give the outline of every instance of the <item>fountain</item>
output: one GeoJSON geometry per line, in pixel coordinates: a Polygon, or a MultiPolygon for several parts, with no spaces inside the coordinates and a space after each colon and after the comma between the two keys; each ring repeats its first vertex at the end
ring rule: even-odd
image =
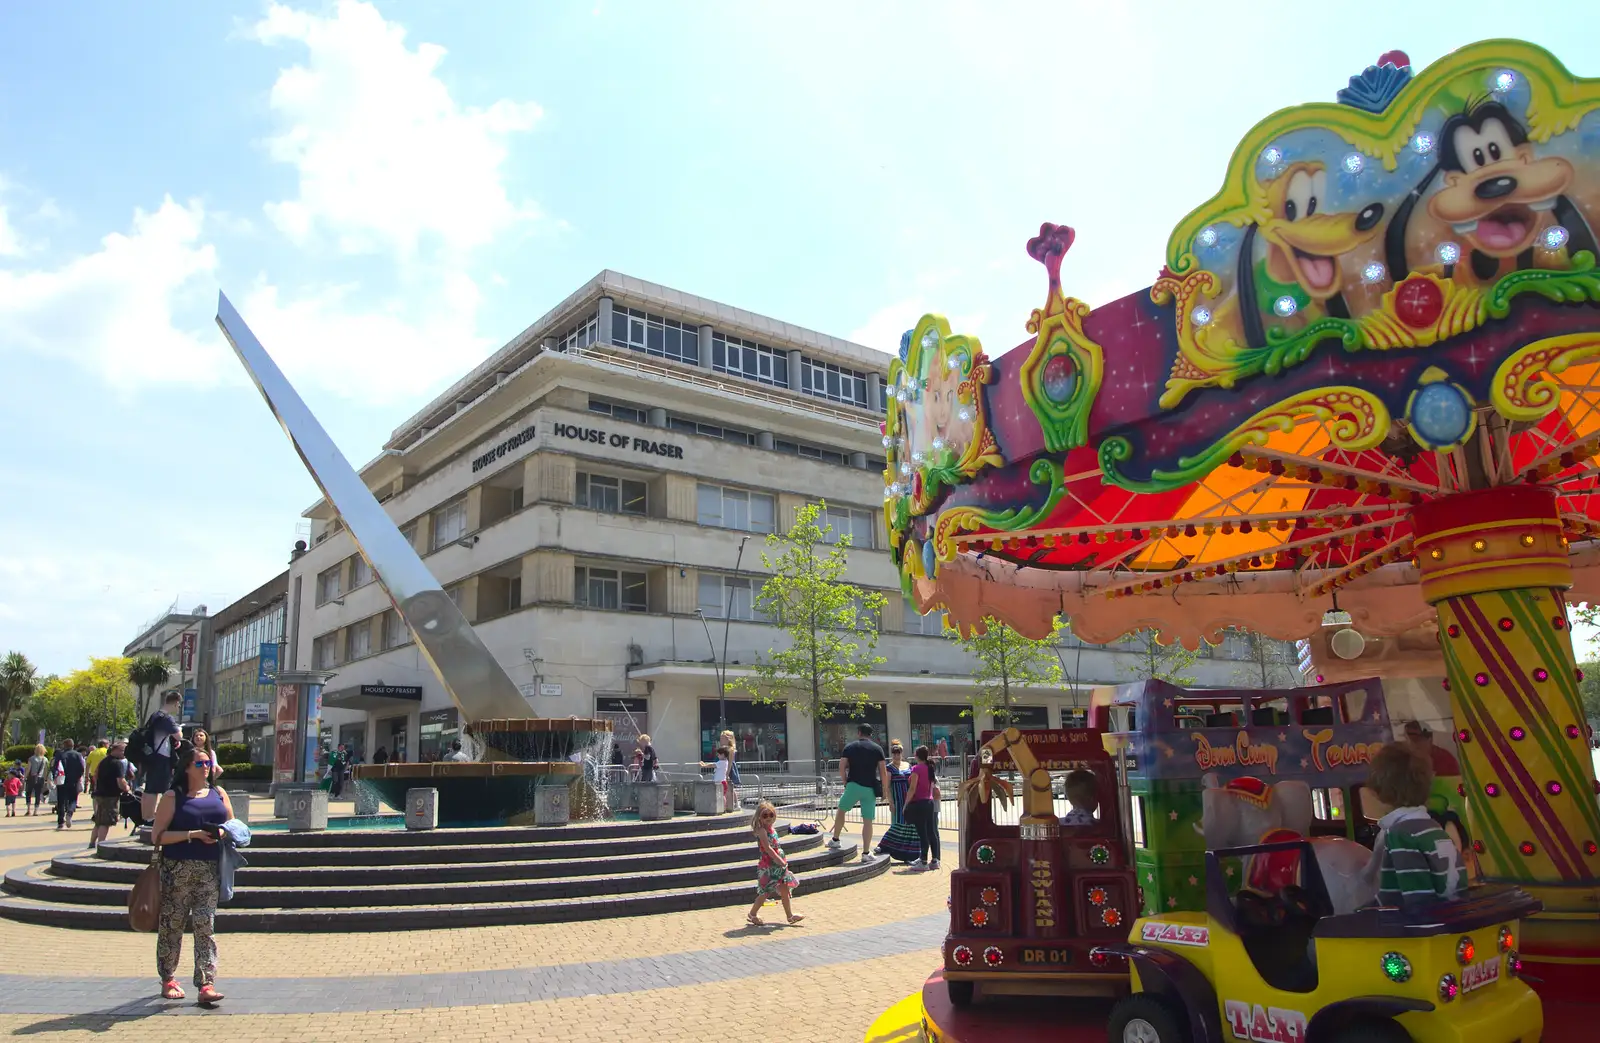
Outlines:
{"type": "Polygon", "coordinates": [[[330,504],[335,508],[426,659],[461,714],[480,757],[478,761],[362,765],[353,770],[358,785],[371,786],[385,803],[403,811],[409,788],[437,789],[440,824],[525,824],[603,817],[607,809],[599,771],[593,780],[586,778],[583,754],[609,741],[612,722],[592,719],[536,718],[519,690],[316,419],[225,295],[220,295],[217,322],[330,504]]]}

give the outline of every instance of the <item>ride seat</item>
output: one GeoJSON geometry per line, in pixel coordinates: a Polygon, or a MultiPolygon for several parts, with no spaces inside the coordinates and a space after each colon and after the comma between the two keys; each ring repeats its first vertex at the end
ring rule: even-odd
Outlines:
{"type": "Polygon", "coordinates": [[[1280,899],[1242,889],[1235,898],[1236,918],[1240,939],[1256,971],[1265,983],[1277,990],[1302,994],[1315,991],[1319,981],[1314,932],[1318,917],[1286,908],[1280,899]]]}
{"type": "Polygon", "coordinates": [[[1222,712],[1224,713],[1208,714],[1205,719],[1207,728],[1222,727],[1235,727],[1238,723],[1236,715],[1231,712],[1222,712]]]}
{"type": "Polygon", "coordinates": [[[1336,723],[1334,717],[1335,711],[1333,707],[1318,707],[1304,710],[1301,715],[1301,723],[1305,725],[1332,725],[1336,723]]]}

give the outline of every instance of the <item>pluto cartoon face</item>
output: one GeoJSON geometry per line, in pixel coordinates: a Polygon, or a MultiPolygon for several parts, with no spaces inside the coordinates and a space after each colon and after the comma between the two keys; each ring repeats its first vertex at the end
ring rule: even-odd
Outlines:
{"type": "Polygon", "coordinates": [[[1281,174],[1265,185],[1270,217],[1259,225],[1259,236],[1267,243],[1267,274],[1278,283],[1297,284],[1313,299],[1324,303],[1340,293],[1342,281],[1338,257],[1373,239],[1385,208],[1379,203],[1371,203],[1358,213],[1340,213],[1327,211],[1327,172],[1320,162],[1293,163],[1281,174]]]}
{"type": "Polygon", "coordinates": [[[1531,248],[1550,211],[1556,209],[1573,178],[1573,169],[1566,159],[1554,156],[1536,159],[1523,127],[1499,102],[1483,101],[1446,120],[1440,136],[1440,166],[1444,173],[1444,186],[1428,200],[1429,214],[1448,224],[1470,249],[1492,258],[1511,258],[1531,248]]]}

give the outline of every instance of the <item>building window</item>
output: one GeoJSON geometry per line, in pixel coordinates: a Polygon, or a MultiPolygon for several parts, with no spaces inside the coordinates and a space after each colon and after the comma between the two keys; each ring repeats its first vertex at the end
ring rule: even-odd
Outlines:
{"type": "Polygon", "coordinates": [[[370,619],[349,628],[347,643],[347,658],[351,660],[357,659],[371,654],[371,644],[372,628],[370,619]]]}
{"type": "Polygon", "coordinates": [[[340,597],[342,591],[341,580],[342,564],[325,570],[318,574],[317,581],[317,602],[319,606],[340,597]]]}
{"type": "Polygon", "coordinates": [[[412,638],[409,630],[394,609],[384,613],[382,626],[383,634],[382,638],[385,649],[395,648],[408,643],[412,638]]]}
{"type": "Polygon", "coordinates": [[[613,307],[612,344],[692,365],[698,365],[699,357],[698,327],[661,316],[620,307],[613,307]]]}
{"type": "Polygon", "coordinates": [[[577,350],[593,344],[597,338],[597,316],[589,316],[586,320],[573,327],[556,341],[556,350],[563,351],[577,350]]]}
{"type": "Polygon", "coordinates": [[[668,429],[745,445],[756,445],[756,436],[752,433],[720,425],[701,422],[690,418],[668,414],[668,429]]]}
{"type": "Polygon", "coordinates": [[[466,533],[466,503],[464,497],[440,508],[432,514],[432,549],[437,550],[450,544],[461,538],[466,533]]]}
{"type": "Polygon", "coordinates": [[[463,607],[463,599],[465,591],[465,583],[458,583],[451,586],[444,588],[444,591],[456,605],[459,610],[463,607]]]}
{"type": "Polygon", "coordinates": [[[761,586],[748,578],[717,575],[701,572],[698,582],[698,606],[701,613],[709,618],[723,618],[770,623],[770,617],[754,605],[761,586]]]}
{"type": "Polygon", "coordinates": [[[414,520],[399,529],[401,534],[408,544],[410,544],[415,550],[418,523],[414,520]]]}
{"type": "Polygon", "coordinates": [[[788,387],[788,354],[783,351],[715,332],[712,339],[712,370],[775,386],[788,387]]]}
{"type": "Polygon", "coordinates": [[[909,598],[903,598],[904,606],[904,622],[903,629],[906,634],[926,636],[942,636],[946,628],[946,614],[942,611],[922,614],[918,611],[914,602],[909,598]]]}
{"type": "Polygon", "coordinates": [[[801,390],[805,393],[833,401],[865,408],[867,404],[867,382],[865,374],[833,364],[803,357],[801,390]]]}
{"type": "Polygon", "coordinates": [[[699,484],[697,491],[697,520],[700,525],[721,527],[756,533],[772,533],[775,529],[775,497],[769,494],[751,492],[707,484],[699,484]]]}
{"type": "Polygon", "coordinates": [[[647,611],[647,578],[645,573],[583,566],[576,566],[574,576],[575,601],[581,607],[639,612],[647,611]]]}
{"type": "Polygon", "coordinates": [[[645,482],[608,476],[578,472],[576,476],[576,502],[578,506],[605,512],[642,515],[647,513],[647,486],[645,482]]]}
{"type": "Polygon", "coordinates": [[[351,583],[350,590],[358,589],[373,580],[373,571],[362,555],[358,554],[352,557],[351,583]]]}
{"type": "Polygon", "coordinates": [[[611,417],[618,420],[640,424],[648,424],[647,410],[642,408],[613,402],[590,396],[588,408],[590,412],[611,417]]]}
{"type": "Polygon", "coordinates": [[[837,544],[844,535],[851,537],[850,547],[857,549],[876,549],[876,531],[875,512],[866,510],[828,505],[824,514],[819,514],[817,522],[824,530],[824,541],[830,544],[837,544]]]}
{"type": "Polygon", "coordinates": [[[313,644],[313,658],[316,668],[323,669],[338,665],[338,650],[337,643],[338,633],[334,632],[315,638],[313,644]]]}

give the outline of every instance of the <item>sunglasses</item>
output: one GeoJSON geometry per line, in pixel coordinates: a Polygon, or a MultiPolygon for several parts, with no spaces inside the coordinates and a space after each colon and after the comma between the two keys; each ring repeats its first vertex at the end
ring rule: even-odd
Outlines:
{"type": "Polygon", "coordinates": [[[196,757],[193,762],[194,766],[199,767],[209,767],[213,762],[208,758],[196,757]]]}

